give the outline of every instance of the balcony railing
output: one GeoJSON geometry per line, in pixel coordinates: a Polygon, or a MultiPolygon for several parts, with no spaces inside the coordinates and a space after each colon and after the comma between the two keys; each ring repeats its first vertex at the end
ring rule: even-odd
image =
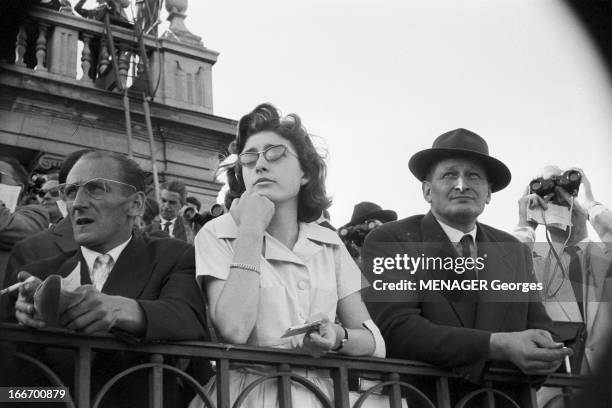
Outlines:
{"type": "MultiPolygon", "coordinates": [[[[134,30],[128,26],[111,25],[119,76],[117,80],[112,64],[111,47],[108,40],[104,23],[63,12],[35,7],[21,24],[15,40],[15,56],[0,64],[4,68],[39,77],[63,82],[78,86],[115,91],[121,88],[117,82],[141,93],[146,85],[155,91],[155,101],[171,106],[212,114],[212,66],[216,61],[218,54],[198,43],[181,42],[180,39],[159,38],[149,35],[143,35],[144,48],[148,60],[149,84],[143,83],[144,67],[140,57],[139,45],[134,30]]],[[[9,42],[13,39],[2,39],[9,42]]]]}
{"type": "MultiPolygon", "coordinates": [[[[520,408],[536,407],[536,390],[526,377],[516,371],[490,368],[481,387],[451,400],[451,394],[455,394],[453,387],[459,377],[453,373],[418,362],[393,359],[357,358],[330,354],[318,359],[284,350],[248,347],[206,342],[159,343],[135,345],[125,343],[110,335],[98,336],[73,334],[59,329],[33,330],[14,324],[0,324],[0,341],[7,341],[21,345],[43,345],[74,350],[75,388],[66,406],[84,408],[97,407],[116,382],[128,374],[138,371],[149,373],[151,407],[162,407],[163,373],[168,372],[179,377],[202,397],[207,407],[230,407],[229,380],[230,367],[240,363],[256,364],[274,368],[268,374],[245,389],[234,406],[239,407],[240,403],[257,384],[266,381],[277,381],[280,407],[291,407],[291,383],[301,384],[320,401],[323,407],[349,408],[349,379],[351,375],[378,379],[361,390],[361,395],[353,406],[358,408],[371,395],[383,391],[388,396],[389,406],[395,408],[402,407],[402,399],[408,396],[420,407],[461,408],[477,402],[483,407],[494,408],[502,401],[505,405],[520,408]],[[148,356],[149,363],[139,364],[116,375],[104,385],[96,395],[91,395],[92,355],[100,351],[130,352],[148,356]],[[200,383],[180,368],[163,362],[170,356],[185,359],[205,359],[215,362],[217,381],[217,396],[214,402],[200,383]],[[328,370],[333,381],[334,396],[332,401],[315,385],[299,373],[301,368],[328,370]],[[416,378],[421,382],[428,381],[435,387],[435,396],[428,395],[416,386],[412,380],[416,378]]],[[[556,374],[546,379],[545,386],[559,388],[563,391],[555,399],[568,399],[585,385],[585,377],[556,374]]],[[[50,386],[65,386],[53,372],[41,362],[28,355],[17,353],[17,357],[34,365],[48,377],[50,386]]]]}

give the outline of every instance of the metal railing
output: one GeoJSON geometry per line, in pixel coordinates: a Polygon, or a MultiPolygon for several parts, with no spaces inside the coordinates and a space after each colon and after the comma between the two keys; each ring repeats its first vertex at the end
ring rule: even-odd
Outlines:
{"type": "MultiPolygon", "coordinates": [[[[326,407],[348,408],[351,404],[349,398],[350,378],[361,377],[376,378],[357,394],[353,394],[353,407],[360,407],[366,399],[382,392],[391,408],[398,408],[410,398],[410,407],[464,408],[476,403],[481,407],[511,406],[521,408],[537,407],[535,387],[522,373],[511,370],[491,368],[486,375],[482,384],[458,396],[456,386],[462,382],[457,374],[417,362],[393,359],[359,358],[330,354],[322,358],[315,358],[285,350],[230,345],[221,343],[199,342],[128,344],[110,335],[95,336],[74,334],[60,329],[32,330],[16,324],[0,324],[0,341],[14,343],[21,346],[39,345],[75,350],[74,362],[75,384],[67,406],[80,408],[97,407],[118,381],[135,372],[148,372],[151,407],[162,407],[164,372],[179,377],[201,397],[206,407],[238,407],[260,383],[276,380],[280,407],[291,407],[292,384],[300,384],[326,407]],[[145,358],[145,362],[133,366],[115,375],[103,385],[94,396],[91,392],[92,362],[95,353],[103,351],[137,353],[145,358]],[[213,361],[216,369],[216,398],[211,398],[202,385],[182,368],[165,362],[170,357],[185,359],[203,359],[213,361]],[[241,363],[269,367],[266,373],[246,387],[234,402],[230,400],[230,370],[241,363]],[[303,368],[328,371],[333,382],[333,397],[302,375],[303,368]],[[419,388],[421,383],[430,383],[434,392],[419,388]]],[[[585,385],[585,377],[556,374],[546,379],[545,386],[561,389],[566,396],[560,395],[555,398],[568,398],[585,385]]],[[[26,354],[16,353],[18,358],[36,366],[49,380],[50,385],[63,386],[60,379],[42,362],[26,354]]]]}

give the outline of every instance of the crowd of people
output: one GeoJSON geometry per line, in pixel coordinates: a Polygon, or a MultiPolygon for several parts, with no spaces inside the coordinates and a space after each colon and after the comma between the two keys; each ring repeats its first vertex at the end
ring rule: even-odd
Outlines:
{"type": "MultiPolygon", "coordinates": [[[[576,168],[584,198],[582,202],[562,181],[566,171],[551,166],[537,177],[557,183],[543,195],[531,187],[518,201],[517,230],[505,232],[477,221],[494,194],[509,185],[512,173],[503,162],[489,155],[487,141],[467,129],[456,129],[437,137],[431,147],[411,155],[408,168],[422,184],[422,197],[431,206],[428,213],[397,220],[397,214],[369,201],[356,204],[352,219],[336,231],[327,211],[331,204],[325,188],[326,166],[297,114],[283,115],[271,104],[261,104],[240,119],[235,141],[229,146],[236,159],[228,169],[225,205],[206,210],[180,180],[170,180],[160,185],[159,202],[149,194],[142,168],[122,154],[82,149],[67,156],[57,176],[48,176],[37,192],[39,203],[0,208],[0,280],[4,288],[22,282],[18,289],[0,298],[3,320],[38,329],[57,327],[82,334],[112,333],[122,340],[135,342],[216,339],[226,343],[286,349],[319,357],[329,353],[417,360],[457,372],[461,378],[451,380],[454,401],[476,389],[489,367],[515,367],[536,383],[558,370],[592,375],[605,357],[612,320],[608,299],[612,279],[608,244],[612,230],[612,213],[596,199],[585,172],[576,168]],[[407,274],[399,259],[467,260],[484,259],[483,268],[421,268],[407,274]],[[517,294],[465,289],[470,282],[496,282],[542,285],[542,290],[517,294]],[[536,228],[542,223],[551,244],[535,245],[536,228]],[[287,328],[312,323],[308,332],[284,337],[287,328]],[[411,290],[377,290],[381,278],[388,287],[416,283],[411,290]],[[604,243],[589,240],[586,224],[591,223],[604,243]],[[431,289],[433,281],[458,285],[459,289],[431,289]],[[545,218],[554,212],[556,222],[550,225],[545,218]],[[383,259],[385,273],[376,271],[383,259]],[[46,301],[59,295],[61,302],[46,301]]],[[[112,388],[102,406],[148,406],[147,378],[133,378],[112,388]]],[[[138,355],[116,358],[101,352],[95,354],[92,372],[92,396],[113,376],[139,361],[138,355]]],[[[274,368],[246,363],[232,366],[228,382],[232,404],[240,392],[274,368]]],[[[33,351],[69,385],[73,384],[74,367],[66,353],[51,346],[33,351]]],[[[21,187],[22,197],[31,178],[19,162],[9,157],[0,157],[0,185],[21,187]]],[[[205,403],[171,381],[164,381],[166,406],[203,407],[205,403]]],[[[243,407],[276,406],[278,397],[275,382],[264,382],[250,393],[243,407]]],[[[298,372],[331,397],[335,391],[328,371],[319,369],[298,372]]],[[[302,386],[292,385],[292,406],[313,407],[320,403],[302,386]]],[[[11,385],[36,385],[39,377],[19,367],[11,385]]],[[[217,391],[216,379],[209,366],[199,378],[213,397],[217,391]]],[[[15,367],[15,345],[3,344],[0,353],[6,367],[15,367]]],[[[365,406],[388,406],[388,398],[383,394],[370,397],[365,406]]],[[[544,388],[538,395],[543,402],[555,393],[544,388]]],[[[424,383],[418,386],[435,397],[436,391],[424,383]]],[[[349,398],[354,402],[359,394],[351,391],[349,398]]]]}

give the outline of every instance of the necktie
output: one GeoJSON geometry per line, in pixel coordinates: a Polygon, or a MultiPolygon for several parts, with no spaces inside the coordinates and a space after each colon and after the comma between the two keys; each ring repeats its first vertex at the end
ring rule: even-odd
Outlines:
{"type": "Polygon", "coordinates": [[[114,266],[114,262],[111,256],[107,254],[103,254],[98,256],[94,262],[92,270],[92,282],[95,288],[101,291],[103,286],[107,279],[110,272],[114,266]]]}
{"type": "Polygon", "coordinates": [[[583,287],[582,283],[583,281],[581,260],[577,252],[580,248],[577,246],[569,246],[564,250],[570,255],[569,270],[569,278],[575,295],[576,301],[582,317],[584,320],[583,287]]]}
{"type": "Polygon", "coordinates": [[[461,246],[461,255],[465,258],[471,258],[472,256],[472,249],[471,251],[473,239],[471,235],[467,234],[461,238],[459,242],[461,246]]]}
{"type": "Polygon", "coordinates": [[[170,234],[170,227],[172,223],[171,221],[166,221],[163,228],[163,231],[169,234],[170,234]]]}

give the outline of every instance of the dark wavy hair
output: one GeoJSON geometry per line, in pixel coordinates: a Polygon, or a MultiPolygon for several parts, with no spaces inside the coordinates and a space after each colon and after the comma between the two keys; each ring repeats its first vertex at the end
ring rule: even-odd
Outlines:
{"type": "MultiPolygon", "coordinates": [[[[259,105],[251,112],[245,115],[240,119],[236,138],[229,146],[230,153],[241,154],[248,138],[257,133],[265,131],[272,131],[290,142],[296,150],[299,162],[302,170],[309,181],[300,188],[298,199],[298,220],[304,222],[316,221],[331,204],[331,200],[327,196],[325,187],[326,171],[326,165],[322,157],[316,150],[308,133],[301,123],[300,116],[291,113],[283,118],[277,108],[270,104],[265,103],[259,105]]],[[[229,190],[225,198],[225,207],[230,208],[232,201],[240,196],[245,190],[241,166],[237,160],[236,164],[228,169],[227,175],[229,190]]]]}

